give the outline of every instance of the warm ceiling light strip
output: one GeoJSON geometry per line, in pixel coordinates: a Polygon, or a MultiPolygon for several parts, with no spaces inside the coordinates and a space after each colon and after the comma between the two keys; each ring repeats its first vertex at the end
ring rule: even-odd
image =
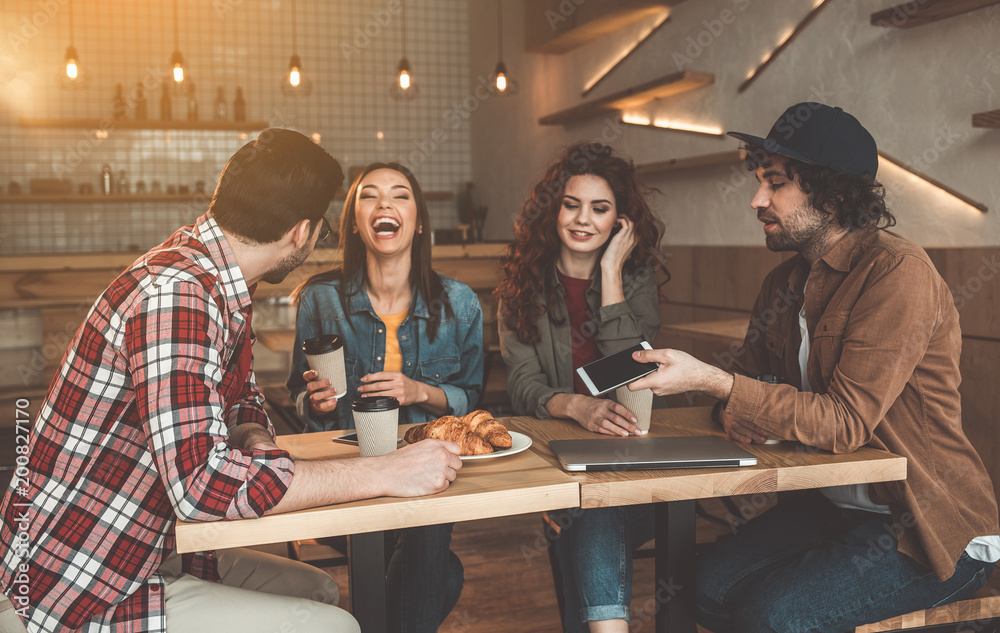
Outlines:
{"type": "Polygon", "coordinates": [[[749,86],[763,71],[799,34],[803,30],[811,23],[819,13],[831,0],[817,0],[814,7],[799,23],[796,27],[787,33],[783,39],[774,50],[769,53],[756,68],[747,77],[739,86],[737,90],[738,94],[744,92],[749,86]]]}
{"type": "Polygon", "coordinates": [[[642,33],[637,40],[624,50],[592,80],[585,86],[581,96],[585,97],[605,78],[610,74],[655,34],[663,26],[670,21],[670,13],[669,9],[658,16],[654,24],[642,33]]]}
{"type": "Polygon", "coordinates": [[[882,151],[877,152],[881,158],[939,189],[958,199],[964,203],[984,213],[988,212],[988,207],[984,204],[968,197],[930,176],[885,153],[882,151]]]}
{"type": "Polygon", "coordinates": [[[620,119],[623,124],[641,127],[651,128],[659,130],[680,132],[692,134],[696,134],[700,136],[709,136],[720,139],[724,139],[724,134],[719,128],[674,122],[650,120],[650,118],[625,115],[620,119]]]}

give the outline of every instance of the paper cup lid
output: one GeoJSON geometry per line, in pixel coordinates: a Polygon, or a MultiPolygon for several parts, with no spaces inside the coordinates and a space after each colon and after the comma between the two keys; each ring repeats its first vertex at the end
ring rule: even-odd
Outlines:
{"type": "Polygon", "coordinates": [[[337,335],[329,334],[327,335],[321,335],[304,341],[302,348],[304,353],[311,355],[320,355],[334,351],[343,347],[343,340],[337,335]]]}
{"type": "Polygon", "coordinates": [[[352,404],[352,409],[357,412],[376,412],[393,410],[399,408],[399,402],[395,397],[381,396],[376,396],[372,397],[362,397],[356,400],[352,404]]]}

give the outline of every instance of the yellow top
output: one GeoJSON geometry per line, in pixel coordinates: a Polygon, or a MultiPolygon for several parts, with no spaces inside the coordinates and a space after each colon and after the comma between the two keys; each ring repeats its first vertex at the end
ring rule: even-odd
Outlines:
{"type": "Polygon", "coordinates": [[[378,315],[386,327],[386,336],[385,357],[383,371],[402,371],[402,358],[397,335],[398,328],[405,319],[408,314],[408,309],[394,315],[378,315]]]}

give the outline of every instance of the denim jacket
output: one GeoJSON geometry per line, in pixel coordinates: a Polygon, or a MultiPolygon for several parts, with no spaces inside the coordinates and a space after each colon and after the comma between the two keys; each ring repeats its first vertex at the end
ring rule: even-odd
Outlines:
{"type": "MultiPolygon", "coordinates": [[[[351,404],[357,398],[362,376],[383,370],[386,342],[385,325],[375,313],[364,287],[347,300],[348,311],[345,315],[340,299],[342,280],[314,282],[304,288],[299,298],[295,342],[291,370],[287,385],[299,414],[312,430],[327,430],[355,428],[351,404]],[[303,341],[321,334],[337,334],[344,339],[345,366],[348,385],[347,394],[340,398],[336,409],[328,414],[318,415],[309,408],[305,381],[301,376],[309,367],[302,348],[303,341]]],[[[438,275],[451,306],[451,314],[443,314],[434,341],[430,341],[428,333],[430,307],[419,293],[414,292],[408,315],[398,329],[397,336],[403,360],[402,373],[411,379],[441,388],[446,396],[450,415],[464,415],[474,407],[481,393],[483,372],[482,311],[477,295],[466,285],[453,279],[438,275]]],[[[438,417],[417,405],[400,408],[399,424],[427,422],[438,417]]]]}

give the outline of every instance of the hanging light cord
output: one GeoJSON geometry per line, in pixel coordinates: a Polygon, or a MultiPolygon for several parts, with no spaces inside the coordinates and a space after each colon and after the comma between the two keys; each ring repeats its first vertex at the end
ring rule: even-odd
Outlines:
{"type": "Polygon", "coordinates": [[[502,16],[501,1],[497,0],[498,28],[498,41],[499,57],[499,61],[503,62],[503,47],[502,24],[502,16]]]}
{"type": "Polygon", "coordinates": [[[293,55],[297,55],[297,20],[296,5],[295,0],[292,0],[291,5],[292,10],[293,32],[293,55]]]}
{"type": "Polygon", "coordinates": [[[69,5],[69,15],[70,37],[70,46],[72,47],[74,44],[74,24],[73,15],[72,0],[70,0],[69,5]]]}
{"type": "Polygon", "coordinates": [[[174,0],[174,20],[175,42],[175,50],[179,50],[179,38],[178,15],[178,0],[174,0]]]}
{"type": "Polygon", "coordinates": [[[406,11],[404,6],[401,12],[402,38],[402,47],[403,57],[406,58],[407,47],[406,44],[406,11]]]}

